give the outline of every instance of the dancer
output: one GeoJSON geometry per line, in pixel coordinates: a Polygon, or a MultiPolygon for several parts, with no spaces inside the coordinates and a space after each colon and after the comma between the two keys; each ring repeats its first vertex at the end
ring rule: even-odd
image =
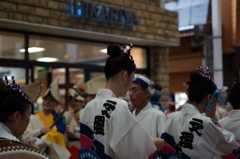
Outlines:
{"type": "Polygon", "coordinates": [[[131,86],[136,68],[133,58],[131,55],[132,44],[130,44],[128,50],[126,44],[122,50],[117,44],[112,44],[108,46],[107,50],[109,57],[106,62],[104,70],[107,81],[106,89],[99,89],[95,98],[87,104],[80,122],[81,144],[82,148],[92,150],[102,159],[108,159],[113,158],[118,159],[122,158],[127,159],[142,159],[151,158],[156,154],[157,148],[159,151],[165,142],[161,139],[155,138],[151,139],[147,133],[140,125],[130,112],[127,102],[118,98],[124,96],[131,86]]]}
{"type": "Polygon", "coordinates": [[[19,137],[23,134],[27,127],[29,123],[31,112],[31,108],[33,103],[21,89],[19,85],[15,81],[14,77],[12,75],[12,82],[11,84],[5,76],[6,85],[1,79],[0,98],[0,153],[0,158],[9,159],[16,158],[33,159],[31,158],[38,159],[49,159],[50,157],[44,153],[39,151],[37,146],[34,143],[36,142],[33,140],[28,140],[27,144],[20,142],[19,137]]]}
{"type": "Polygon", "coordinates": [[[177,158],[190,159],[202,159],[209,158],[214,159],[221,158],[221,156],[225,156],[225,158],[229,158],[228,154],[230,154],[232,158],[237,158],[238,155],[235,150],[239,148],[239,146],[236,141],[234,134],[221,128],[214,120],[216,108],[217,100],[222,98],[220,93],[213,81],[208,74],[209,70],[210,69],[206,68],[206,73],[200,73],[200,66],[196,71],[191,74],[190,78],[191,80],[189,84],[188,93],[189,99],[189,103],[184,104],[181,110],[174,113],[167,120],[164,133],[160,136],[165,140],[166,143],[162,150],[162,158],[164,159],[173,157],[177,158]]]}

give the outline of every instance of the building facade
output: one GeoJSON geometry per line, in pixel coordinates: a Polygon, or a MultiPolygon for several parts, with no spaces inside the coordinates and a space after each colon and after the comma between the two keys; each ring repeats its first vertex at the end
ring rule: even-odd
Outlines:
{"type": "Polygon", "coordinates": [[[44,85],[43,89],[44,91],[52,80],[59,80],[61,90],[63,95],[67,98],[67,89],[79,80],[88,80],[103,73],[103,68],[106,57],[106,48],[109,43],[117,43],[121,45],[132,42],[134,44],[133,55],[136,59],[137,66],[138,70],[137,74],[144,74],[152,78],[154,82],[163,86],[164,92],[162,99],[163,104],[167,104],[168,100],[169,79],[168,72],[168,46],[179,46],[178,29],[178,18],[177,13],[161,9],[159,0],[116,0],[100,0],[96,1],[92,0],[26,0],[1,0],[0,5],[0,76],[16,74],[19,83],[30,83],[34,81],[42,81],[44,85]]]}

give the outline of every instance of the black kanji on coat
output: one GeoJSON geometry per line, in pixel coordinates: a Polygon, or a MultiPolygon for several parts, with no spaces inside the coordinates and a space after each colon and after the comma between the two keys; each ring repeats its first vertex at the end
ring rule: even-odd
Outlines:
{"type": "Polygon", "coordinates": [[[99,116],[95,116],[94,123],[94,132],[95,134],[99,134],[104,135],[105,133],[104,134],[104,129],[105,117],[103,116],[97,115],[99,116]]]}
{"type": "Polygon", "coordinates": [[[190,124],[192,125],[192,128],[189,128],[190,132],[194,132],[195,131],[199,137],[200,135],[201,137],[201,132],[200,134],[199,130],[204,128],[203,125],[203,121],[199,119],[193,118],[191,122],[190,120],[190,124]]]}
{"type": "Polygon", "coordinates": [[[193,149],[192,145],[194,136],[193,135],[192,133],[186,132],[182,132],[180,138],[179,145],[182,147],[186,148],[193,149]]]}
{"type": "Polygon", "coordinates": [[[110,116],[108,112],[108,111],[112,111],[115,110],[115,106],[117,103],[117,102],[109,100],[107,100],[106,103],[103,104],[103,105],[106,109],[107,110],[102,110],[102,115],[104,115],[108,118],[110,118],[110,116]]]}
{"type": "Polygon", "coordinates": [[[176,153],[180,155],[181,152],[182,154],[182,150],[180,146],[178,145],[180,144],[176,144],[174,147],[174,148],[176,151],[176,153]]]}

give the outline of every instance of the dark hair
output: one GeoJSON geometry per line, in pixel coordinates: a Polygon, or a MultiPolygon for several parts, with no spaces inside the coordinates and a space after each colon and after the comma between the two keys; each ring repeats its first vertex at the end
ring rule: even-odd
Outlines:
{"type": "Polygon", "coordinates": [[[0,90],[6,90],[6,85],[3,79],[1,77],[0,79],[0,90]]]}
{"type": "Polygon", "coordinates": [[[162,93],[163,88],[159,85],[158,84],[154,84],[153,87],[153,89],[155,89],[153,93],[151,95],[151,100],[157,102],[160,100],[162,93]]]}
{"type": "Polygon", "coordinates": [[[231,90],[229,97],[229,101],[233,107],[235,109],[236,109],[240,108],[240,99],[239,101],[240,97],[240,83],[236,83],[231,90]]]}
{"type": "Polygon", "coordinates": [[[155,85],[154,83],[153,88],[159,91],[161,91],[163,89],[160,85],[156,84],[155,85]]]}
{"type": "Polygon", "coordinates": [[[127,71],[129,75],[133,72],[135,71],[135,65],[131,59],[126,54],[122,53],[121,54],[121,50],[118,44],[109,44],[107,50],[108,55],[110,55],[107,60],[105,66],[104,70],[107,81],[110,77],[114,77],[117,73],[124,70],[127,71]]]}
{"type": "Polygon", "coordinates": [[[200,103],[203,100],[204,96],[208,95],[209,94],[213,94],[216,89],[217,89],[215,84],[209,79],[205,77],[204,77],[198,72],[193,72],[190,77],[191,81],[189,83],[188,93],[189,101],[193,102],[194,100],[196,103],[200,103]]]}
{"type": "Polygon", "coordinates": [[[15,113],[15,112],[19,111],[22,116],[25,112],[31,105],[27,100],[26,101],[19,92],[20,91],[16,90],[7,89],[5,90],[0,90],[0,122],[7,122],[11,114],[15,113]]]}

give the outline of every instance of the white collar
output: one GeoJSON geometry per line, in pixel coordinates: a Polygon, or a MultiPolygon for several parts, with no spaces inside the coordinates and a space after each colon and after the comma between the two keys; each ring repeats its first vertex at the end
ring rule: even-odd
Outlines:
{"type": "Polygon", "coordinates": [[[100,98],[100,99],[104,97],[104,98],[108,97],[112,97],[117,98],[116,95],[111,91],[113,90],[107,89],[98,89],[97,93],[95,98],[100,98]]]}
{"type": "MultiPolygon", "coordinates": [[[[201,114],[199,110],[194,106],[192,105],[193,104],[185,103],[182,108],[181,111],[183,114],[190,114],[197,113],[201,114]]],[[[206,116],[205,112],[204,114],[203,112],[202,115],[206,116]]]]}
{"type": "MultiPolygon", "coordinates": [[[[150,102],[148,102],[148,104],[141,110],[140,111],[137,116],[138,116],[147,110],[152,108],[152,106],[150,102]]],[[[133,111],[134,116],[136,116],[136,110],[133,111]]],[[[154,109],[154,108],[153,107],[153,109],[154,109]]]]}
{"type": "Polygon", "coordinates": [[[1,122],[0,123],[0,137],[12,140],[18,141],[20,140],[16,138],[18,137],[15,137],[7,126],[1,122]]]}

